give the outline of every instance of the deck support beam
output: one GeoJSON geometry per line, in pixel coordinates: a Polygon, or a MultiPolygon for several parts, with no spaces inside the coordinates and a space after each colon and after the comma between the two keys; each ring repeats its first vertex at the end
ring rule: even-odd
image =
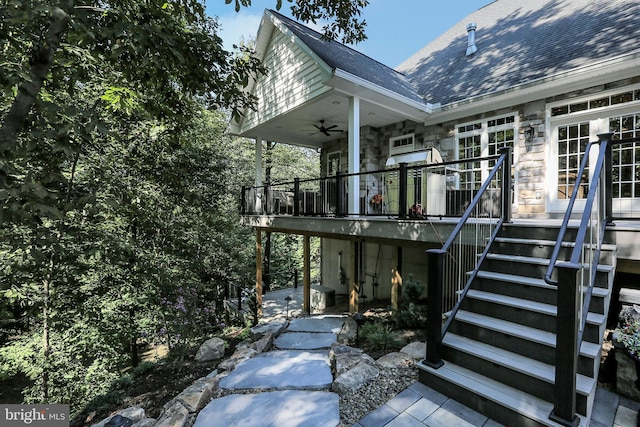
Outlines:
{"type": "Polygon", "coordinates": [[[303,237],[303,312],[309,314],[311,313],[311,285],[310,262],[310,235],[306,234],[303,237]]]}
{"type": "Polygon", "coordinates": [[[402,263],[402,246],[398,246],[393,249],[392,259],[391,278],[391,305],[392,309],[396,310],[398,309],[401,296],[402,284],[402,273],[401,269],[402,263]]]}
{"type": "Polygon", "coordinates": [[[262,299],[263,285],[262,287],[263,280],[262,251],[262,230],[258,228],[256,231],[256,298],[258,317],[262,317],[262,299]]]}
{"type": "Polygon", "coordinates": [[[357,313],[359,309],[359,287],[357,275],[356,258],[356,245],[359,243],[355,240],[350,242],[349,257],[350,261],[348,282],[349,280],[349,309],[350,313],[357,313]]]}

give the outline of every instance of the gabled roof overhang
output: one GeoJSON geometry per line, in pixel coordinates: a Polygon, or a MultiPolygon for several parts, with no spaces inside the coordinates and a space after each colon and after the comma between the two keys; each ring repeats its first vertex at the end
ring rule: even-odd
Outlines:
{"type": "MultiPolygon", "coordinates": [[[[431,112],[431,105],[407,97],[339,68],[333,68],[308,46],[273,13],[267,10],[262,19],[256,42],[256,54],[263,61],[276,31],[280,31],[304,53],[316,63],[322,76],[322,90],[316,91],[316,95],[272,117],[267,117],[250,126],[243,126],[243,121],[230,123],[230,132],[239,136],[269,140],[317,148],[327,141],[346,136],[336,131],[329,136],[315,132],[315,126],[323,119],[329,125],[337,125],[336,129],[348,129],[349,99],[355,96],[360,97],[360,126],[380,127],[407,120],[423,122],[431,112]]],[[[255,93],[257,82],[252,80],[245,90],[250,93],[255,93]]]]}

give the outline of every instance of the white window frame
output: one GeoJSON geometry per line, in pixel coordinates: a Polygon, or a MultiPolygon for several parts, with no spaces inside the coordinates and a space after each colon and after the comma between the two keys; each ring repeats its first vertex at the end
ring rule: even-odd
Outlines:
{"type": "Polygon", "coordinates": [[[327,155],[327,176],[335,176],[338,171],[340,170],[341,162],[341,151],[334,151],[332,152],[328,152],[327,155]],[[331,171],[332,163],[332,159],[335,159],[337,156],[337,166],[336,170],[331,171]]]}
{"type": "MultiPolygon", "coordinates": [[[[594,108],[555,116],[551,116],[552,109],[562,105],[583,103],[628,91],[640,90],[640,84],[628,86],[600,92],[582,97],[550,103],[546,104],[546,133],[549,137],[546,145],[545,162],[547,166],[545,183],[546,205],[546,211],[552,213],[565,212],[568,206],[568,199],[558,199],[557,194],[558,169],[557,164],[558,160],[558,127],[563,126],[589,122],[589,141],[596,141],[599,133],[609,132],[609,118],[613,116],[620,116],[640,113],[640,100],[594,108]]],[[[613,208],[614,214],[640,211],[640,199],[619,198],[613,200],[613,208]]],[[[593,147],[589,155],[589,160],[592,165],[597,157],[597,147],[593,147]]],[[[575,210],[580,211],[584,209],[584,200],[576,199],[575,210]]],[[[590,167],[589,174],[594,173],[590,167]]],[[[594,177],[590,176],[590,183],[594,177]]]]}
{"type": "Polygon", "coordinates": [[[407,153],[415,151],[415,136],[414,132],[409,134],[406,134],[390,138],[389,141],[389,151],[391,156],[399,154],[407,153]],[[405,139],[410,139],[412,143],[396,147],[394,147],[394,142],[405,139]]]}
{"type": "MultiPolygon", "coordinates": [[[[517,172],[518,158],[519,113],[514,111],[510,113],[479,119],[457,124],[456,123],[454,132],[455,140],[455,159],[460,161],[459,152],[459,148],[460,138],[480,135],[480,140],[481,150],[480,157],[485,157],[489,156],[489,133],[513,129],[514,133],[514,137],[512,151],[513,157],[512,170],[514,171],[513,176],[513,186],[514,190],[513,207],[518,205],[518,176],[517,172]],[[507,118],[513,118],[513,122],[491,126],[487,125],[491,121],[504,119],[507,118]],[[460,132],[459,128],[473,125],[480,124],[480,128],[460,132]]],[[[486,160],[481,161],[482,181],[486,180],[490,171],[489,162],[486,160]]]]}

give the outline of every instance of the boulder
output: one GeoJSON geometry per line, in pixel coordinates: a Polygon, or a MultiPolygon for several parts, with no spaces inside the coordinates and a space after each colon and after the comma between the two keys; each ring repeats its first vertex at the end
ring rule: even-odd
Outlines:
{"type": "Polygon", "coordinates": [[[132,427],[154,427],[157,421],[157,419],[153,418],[143,418],[143,419],[133,424],[132,427]]]}
{"type": "Polygon", "coordinates": [[[196,354],[195,360],[199,362],[205,362],[210,361],[217,360],[221,359],[224,355],[226,343],[222,338],[215,337],[206,341],[201,345],[196,354]]]}
{"type": "Polygon", "coordinates": [[[176,401],[164,411],[161,416],[156,423],[154,427],[183,427],[186,423],[189,418],[190,413],[188,409],[181,403],[178,401],[176,401]]]}
{"type": "Polygon", "coordinates": [[[424,359],[426,356],[426,343],[422,342],[413,342],[408,344],[401,349],[400,352],[406,354],[412,358],[418,360],[424,359]]]}
{"type": "Polygon", "coordinates": [[[355,348],[342,344],[334,343],[329,353],[331,367],[335,377],[337,377],[361,363],[365,363],[373,365],[375,362],[371,357],[364,353],[362,349],[355,348]]]}
{"type": "Polygon", "coordinates": [[[259,353],[255,349],[248,347],[240,347],[242,348],[237,348],[231,357],[221,362],[217,367],[219,371],[230,371],[234,370],[236,366],[240,363],[253,357],[259,353]]]}
{"type": "Polygon", "coordinates": [[[212,390],[218,386],[219,379],[215,378],[200,378],[166,404],[164,406],[164,410],[166,411],[177,402],[181,403],[189,412],[193,413],[201,409],[212,398],[212,390]]]}
{"type": "Polygon", "coordinates": [[[97,423],[92,425],[91,427],[102,427],[110,421],[114,416],[119,415],[131,419],[135,423],[145,418],[145,410],[140,407],[134,406],[122,410],[116,413],[109,416],[97,423]]]}
{"type": "Polygon", "coordinates": [[[362,362],[353,368],[338,376],[334,381],[331,390],[339,394],[343,395],[352,393],[359,389],[368,382],[379,376],[379,372],[377,368],[367,363],[362,362]]]}
{"type": "Polygon", "coordinates": [[[252,340],[257,341],[264,337],[266,334],[271,334],[275,337],[279,336],[283,332],[286,327],[288,322],[284,319],[277,319],[270,322],[258,325],[254,327],[250,330],[250,333],[252,340]]]}
{"type": "Polygon", "coordinates": [[[377,365],[383,368],[406,368],[415,365],[415,360],[408,355],[404,353],[398,352],[393,352],[395,353],[390,353],[376,360],[377,365]]]}
{"type": "Polygon", "coordinates": [[[346,317],[343,326],[341,330],[337,336],[337,340],[339,343],[348,344],[354,342],[356,339],[358,326],[354,319],[350,317],[346,317]]]}
{"type": "Polygon", "coordinates": [[[251,348],[253,348],[257,353],[261,353],[269,351],[273,347],[274,335],[271,333],[265,335],[260,339],[251,344],[251,348]]]}

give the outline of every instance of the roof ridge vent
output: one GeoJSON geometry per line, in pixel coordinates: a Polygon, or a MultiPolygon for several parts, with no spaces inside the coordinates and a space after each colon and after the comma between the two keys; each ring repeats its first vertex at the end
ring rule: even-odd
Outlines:
{"type": "Polygon", "coordinates": [[[467,29],[468,37],[468,41],[467,45],[466,56],[469,56],[476,52],[478,49],[475,42],[475,32],[477,27],[477,23],[469,23],[466,28],[467,29]]]}

